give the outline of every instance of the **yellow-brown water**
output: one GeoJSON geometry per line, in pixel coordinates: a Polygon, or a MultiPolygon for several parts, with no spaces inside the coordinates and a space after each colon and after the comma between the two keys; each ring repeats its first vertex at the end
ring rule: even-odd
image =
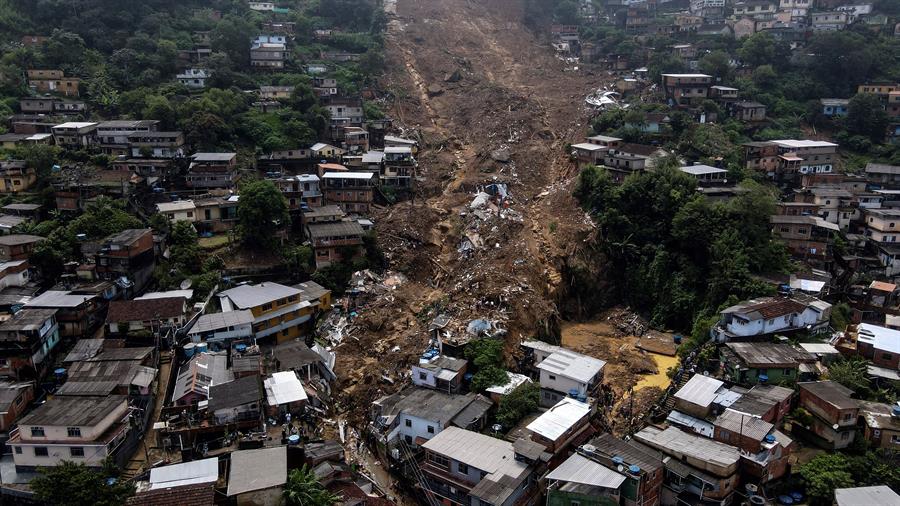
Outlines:
{"type": "Polygon", "coordinates": [[[678,360],[677,356],[669,356],[652,353],[647,353],[655,362],[658,370],[656,374],[649,374],[641,375],[640,379],[634,388],[635,391],[648,387],[658,387],[662,389],[666,389],[671,381],[667,375],[668,369],[678,364],[678,360]]]}

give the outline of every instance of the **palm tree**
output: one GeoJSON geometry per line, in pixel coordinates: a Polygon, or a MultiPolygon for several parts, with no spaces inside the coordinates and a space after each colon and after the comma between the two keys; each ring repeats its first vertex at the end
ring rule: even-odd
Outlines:
{"type": "Polygon", "coordinates": [[[338,496],[328,491],[319,483],[311,469],[306,465],[299,469],[290,471],[283,495],[288,506],[331,506],[340,500],[338,496]]]}

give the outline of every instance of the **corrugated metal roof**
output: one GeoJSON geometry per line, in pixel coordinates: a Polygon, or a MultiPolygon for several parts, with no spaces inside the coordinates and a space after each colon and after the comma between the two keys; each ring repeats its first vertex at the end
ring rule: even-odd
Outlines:
{"type": "Polygon", "coordinates": [[[774,427],[771,423],[765,421],[752,415],[738,412],[731,409],[726,409],[723,413],[719,415],[715,421],[715,426],[736,433],[761,441],[765,436],[769,434],[774,427]]]}
{"type": "Polygon", "coordinates": [[[672,426],[662,431],[650,425],[634,435],[636,439],[671,455],[678,457],[682,455],[688,456],[698,460],[708,462],[713,465],[722,468],[727,468],[736,465],[740,457],[740,451],[735,447],[699,436],[693,435],[672,426]]]}
{"type": "Polygon", "coordinates": [[[291,371],[275,372],[271,377],[264,380],[265,389],[268,403],[271,407],[289,403],[308,400],[308,397],[301,382],[297,377],[295,372],[291,371]]]}
{"type": "Polygon", "coordinates": [[[555,441],[562,436],[573,427],[590,412],[590,406],[573,398],[567,397],[561,400],[547,411],[541,415],[527,426],[527,429],[552,441],[555,441]]]}
{"type": "Polygon", "coordinates": [[[900,331],[864,323],[860,323],[858,333],[858,340],[872,345],[877,350],[893,353],[900,353],[900,331]]]}
{"type": "Polygon", "coordinates": [[[714,378],[700,374],[695,374],[675,395],[676,398],[701,406],[708,406],[713,403],[716,397],[716,393],[724,384],[723,382],[714,378]]]}
{"type": "Polygon", "coordinates": [[[626,476],[621,474],[576,453],[571,456],[548,475],[546,479],[576,483],[611,489],[617,489],[626,480],[626,476]]]}
{"type": "Polygon", "coordinates": [[[526,464],[515,460],[513,445],[507,441],[451,426],[446,428],[428,441],[423,445],[425,449],[452,459],[489,474],[493,473],[516,477],[528,468],[526,464]]]}
{"type": "Polygon", "coordinates": [[[225,296],[229,298],[235,306],[241,309],[248,309],[283,298],[300,294],[300,290],[287,286],[271,282],[265,282],[253,285],[249,284],[239,286],[223,291],[218,294],[220,297],[225,296]]]}
{"type": "Polygon", "coordinates": [[[874,505],[883,506],[900,506],[900,496],[887,486],[883,485],[876,486],[835,489],[835,502],[837,506],[870,506],[874,505]]]}
{"type": "Polygon", "coordinates": [[[686,414],[676,410],[672,410],[667,417],[667,421],[672,424],[687,428],[699,435],[710,438],[713,437],[714,432],[714,428],[713,424],[692,416],[686,414]]]}
{"type": "Polygon", "coordinates": [[[188,333],[195,334],[217,330],[239,325],[252,323],[254,319],[252,312],[249,310],[238,310],[236,311],[230,311],[219,313],[206,314],[199,317],[194,325],[188,333]]]}
{"type": "Polygon", "coordinates": [[[231,497],[242,493],[278,487],[284,485],[287,480],[287,446],[278,446],[273,448],[236,451],[232,453],[227,492],[227,496],[231,497]]]}
{"type": "Polygon", "coordinates": [[[150,490],[174,487],[194,484],[214,482],[218,481],[218,458],[213,457],[205,459],[153,468],[150,473],[150,490]]]}
{"type": "Polygon", "coordinates": [[[562,376],[579,382],[588,383],[601,371],[606,364],[605,361],[564,349],[561,349],[553,353],[540,363],[537,367],[550,373],[562,376]]]}

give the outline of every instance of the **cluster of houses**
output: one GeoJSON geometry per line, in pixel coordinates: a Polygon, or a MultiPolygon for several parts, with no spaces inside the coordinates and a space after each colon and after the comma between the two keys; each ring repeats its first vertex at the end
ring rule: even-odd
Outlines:
{"type": "MultiPolygon", "coordinates": [[[[890,35],[895,33],[896,27],[889,24],[888,15],[878,12],[877,6],[871,2],[844,0],[731,0],[670,0],[666,2],[621,1],[606,4],[607,17],[603,21],[614,24],[629,34],[641,36],[657,35],[680,36],[696,35],[740,38],[763,32],[793,44],[803,44],[812,32],[841,30],[853,24],[860,24],[872,30],[890,35]]],[[[601,55],[594,55],[591,47],[582,47],[581,57],[595,58],[601,55]]]]}
{"type": "MultiPolygon", "coordinates": [[[[756,504],[763,490],[788,475],[798,440],[829,450],[844,449],[859,437],[875,448],[893,449],[900,440],[900,406],[860,400],[852,391],[835,382],[819,380],[835,357],[848,352],[850,344],[792,344],[781,336],[802,331],[809,335],[828,326],[831,305],[807,295],[796,295],[749,301],[723,311],[721,321],[712,332],[720,350],[711,368],[716,374],[684,372],[683,380],[672,386],[665,413],[627,438],[614,437],[598,421],[603,410],[605,361],[539,341],[522,341],[517,372],[507,372],[507,382],[479,392],[464,393],[471,367],[458,348],[429,348],[407,372],[412,384],[372,403],[366,437],[379,456],[402,474],[423,497],[450,504],[602,504],[732,504],[743,501],[756,504]],[[527,383],[539,387],[540,408],[513,427],[489,426],[490,415],[506,397],[527,383]]],[[[847,334],[864,357],[880,356],[900,344],[900,331],[862,327],[847,334]]],[[[883,494],[886,501],[900,498],[885,487],[839,490],[836,504],[847,504],[855,494],[883,494]]],[[[874,363],[898,373],[896,350],[891,357],[874,363]]],[[[431,326],[442,328],[445,321],[431,326]]]]}

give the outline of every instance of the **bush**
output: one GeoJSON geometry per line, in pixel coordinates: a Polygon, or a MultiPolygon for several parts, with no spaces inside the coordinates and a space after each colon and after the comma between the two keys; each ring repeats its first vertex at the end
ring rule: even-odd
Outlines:
{"type": "Polygon", "coordinates": [[[498,423],[507,428],[513,427],[523,418],[538,408],[540,397],[540,386],[532,382],[528,382],[521,385],[500,400],[496,418],[498,423]]]}

